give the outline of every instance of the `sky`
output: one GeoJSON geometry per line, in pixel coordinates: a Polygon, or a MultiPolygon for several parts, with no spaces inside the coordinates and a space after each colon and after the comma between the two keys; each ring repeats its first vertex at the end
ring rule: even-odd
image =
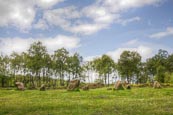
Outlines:
{"type": "Polygon", "coordinates": [[[160,48],[166,50],[170,53],[173,53],[173,0],[0,0],[0,53],[6,55],[10,55],[14,51],[20,53],[27,50],[32,42],[41,41],[46,46],[49,53],[52,54],[56,50],[63,47],[72,53],[78,52],[83,57],[85,61],[89,61],[104,54],[111,56],[116,62],[119,58],[121,53],[126,50],[133,51],[137,51],[142,57],[143,61],[157,53],[160,48]]]}

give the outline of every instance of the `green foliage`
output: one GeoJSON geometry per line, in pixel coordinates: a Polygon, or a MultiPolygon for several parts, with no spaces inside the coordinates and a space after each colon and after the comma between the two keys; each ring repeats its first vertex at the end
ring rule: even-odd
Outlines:
{"type": "Polygon", "coordinates": [[[107,77],[108,79],[108,86],[109,84],[109,75],[115,71],[115,64],[113,60],[108,55],[104,55],[100,58],[98,58],[93,61],[93,68],[98,72],[100,76],[104,76],[105,81],[105,85],[107,82],[107,77]]]}
{"type": "Polygon", "coordinates": [[[9,78],[9,76],[7,76],[0,74],[0,84],[1,82],[0,86],[3,87],[4,87],[8,84],[9,78]]]}
{"type": "Polygon", "coordinates": [[[171,81],[171,74],[169,72],[165,72],[164,77],[164,82],[166,83],[170,83],[171,81]]]}
{"type": "Polygon", "coordinates": [[[173,83],[173,72],[170,77],[170,83],[173,83]]]}
{"type": "Polygon", "coordinates": [[[163,66],[158,66],[157,69],[156,80],[159,82],[164,83],[165,75],[165,67],[163,66]]]}
{"type": "Polygon", "coordinates": [[[152,87],[151,83],[144,83],[140,84],[131,84],[132,87],[140,87],[138,88],[145,87],[152,87]]]}
{"type": "Polygon", "coordinates": [[[173,72],[173,54],[171,55],[169,55],[166,63],[166,67],[169,72],[173,72]]]}
{"type": "Polygon", "coordinates": [[[133,52],[128,51],[124,51],[120,56],[120,59],[118,61],[118,69],[119,73],[122,77],[127,79],[129,83],[131,81],[131,77],[138,74],[139,70],[139,67],[141,63],[141,57],[139,53],[135,52],[131,51],[133,52]]]}
{"type": "Polygon", "coordinates": [[[157,74],[162,74],[157,72],[160,72],[160,69],[163,73],[164,72],[163,69],[164,68],[166,67],[167,60],[168,56],[168,52],[164,50],[160,49],[158,53],[159,54],[157,54],[151,58],[147,59],[147,65],[149,73],[153,75],[153,76],[157,74]]]}
{"type": "Polygon", "coordinates": [[[31,45],[28,51],[28,60],[27,67],[34,73],[38,76],[39,72],[43,66],[44,64],[44,58],[47,54],[47,50],[45,46],[43,46],[41,42],[35,42],[32,44],[31,45]]]}

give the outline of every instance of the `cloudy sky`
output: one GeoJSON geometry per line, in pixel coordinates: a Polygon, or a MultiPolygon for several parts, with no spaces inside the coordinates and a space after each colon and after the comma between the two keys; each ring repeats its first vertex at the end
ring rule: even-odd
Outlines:
{"type": "Polygon", "coordinates": [[[95,57],[104,54],[109,54],[116,62],[123,50],[137,51],[143,56],[143,60],[154,55],[160,49],[164,49],[173,54],[173,0],[0,0],[0,52],[9,55],[12,51],[21,52],[26,51],[31,43],[35,41],[42,41],[47,48],[49,53],[54,53],[52,52],[59,48],[64,47],[73,53],[77,52],[84,57],[85,60],[90,60],[95,57]]]}

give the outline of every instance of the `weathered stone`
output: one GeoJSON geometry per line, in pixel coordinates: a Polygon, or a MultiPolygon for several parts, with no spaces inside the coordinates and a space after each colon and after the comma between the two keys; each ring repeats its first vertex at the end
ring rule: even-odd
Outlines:
{"type": "Polygon", "coordinates": [[[87,85],[85,85],[85,86],[81,88],[85,91],[89,90],[89,86],[87,85]]]}
{"type": "Polygon", "coordinates": [[[126,89],[131,89],[131,85],[129,84],[127,84],[126,87],[126,89]]]}
{"type": "Polygon", "coordinates": [[[70,80],[69,86],[68,84],[67,90],[70,91],[78,90],[79,89],[80,81],[80,80],[72,80],[71,82],[70,80]]]}
{"type": "Polygon", "coordinates": [[[157,89],[162,87],[161,86],[159,82],[157,81],[155,81],[153,87],[153,88],[157,89]]]}
{"type": "Polygon", "coordinates": [[[46,89],[46,88],[45,84],[42,84],[40,88],[40,91],[45,91],[46,89]]]}
{"type": "Polygon", "coordinates": [[[24,90],[24,84],[21,82],[17,82],[14,84],[16,84],[18,89],[20,90],[24,90]]]}
{"type": "Polygon", "coordinates": [[[122,84],[124,85],[122,86],[126,86],[130,83],[127,83],[125,80],[122,84]]]}
{"type": "Polygon", "coordinates": [[[114,86],[116,90],[124,90],[124,87],[122,82],[121,81],[117,81],[115,84],[115,86],[114,86]]]}

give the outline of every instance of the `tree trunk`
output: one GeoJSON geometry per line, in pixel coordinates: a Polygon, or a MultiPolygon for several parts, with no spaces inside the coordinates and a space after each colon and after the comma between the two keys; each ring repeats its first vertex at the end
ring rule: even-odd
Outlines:
{"type": "Polygon", "coordinates": [[[39,72],[38,77],[38,87],[42,86],[41,85],[41,77],[39,72]]]}
{"type": "Polygon", "coordinates": [[[90,76],[89,78],[90,73],[89,75],[90,72],[88,70],[88,81],[90,84],[90,76]]]}
{"type": "Polygon", "coordinates": [[[104,75],[105,79],[105,86],[106,84],[106,74],[104,75]]]}
{"type": "Polygon", "coordinates": [[[129,85],[130,82],[130,78],[131,77],[127,76],[127,81],[129,85]]]}
{"type": "Polygon", "coordinates": [[[56,88],[57,84],[57,79],[54,80],[53,88],[56,88]]]}
{"type": "Polygon", "coordinates": [[[109,86],[109,72],[108,74],[108,88],[109,86]]]}
{"type": "Polygon", "coordinates": [[[62,86],[64,86],[64,73],[62,73],[62,86]]]}
{"type": "Polygon", "coordinates": [[[67,87],[69,85],[70,79],[70,74],[69,72],[69,77],[67,83],[67,87]]]}
{"type": "Polygon", "coordinates": [[[34,79],[32,75],[30,75],[30,83],[32,86],[32,88],[35,88],[34,81],[34,79]]]}
{"type": "Polygon", "coordinates": [[[4,77],[3,75],[1,81],[2,87],[6,86],[5,85],[5,82],[4,77]]]}
{"type": "Polygon", "coordinates": [[[43,69],[43,85],[45,82],[45,71],[43,69]]]}

